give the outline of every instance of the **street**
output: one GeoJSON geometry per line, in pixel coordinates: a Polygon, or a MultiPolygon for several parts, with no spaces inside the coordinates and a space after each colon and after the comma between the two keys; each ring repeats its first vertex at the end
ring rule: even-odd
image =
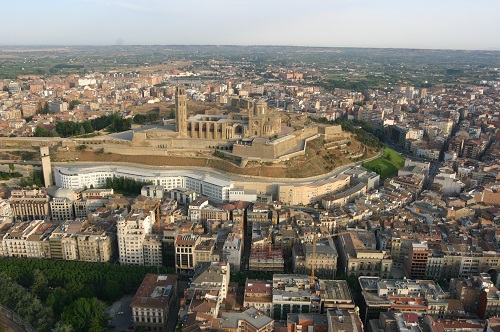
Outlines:
{"type": "Polygon", "coordinates": [[[132,324],[132,311],[130,306],[133,296],[125,296],[111,305],[109,309],[110,320],[109,329],[112,331],[118,331],[127,330],[132,324]],[[118,314],[123,313],[124,314],[118,314]]]}

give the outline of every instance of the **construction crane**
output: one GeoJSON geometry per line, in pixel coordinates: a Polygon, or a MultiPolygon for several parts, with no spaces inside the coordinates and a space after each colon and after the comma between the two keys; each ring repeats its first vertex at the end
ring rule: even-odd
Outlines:
{"type": "Polygon", "coordinates": [[[339,233],[331,234],[319,236],[317,238],[316,235],[313,239],[313,248],[311,264],[311,277],[310,275],[311,280],[311,284],[314,284],[315,276],[315,268],[316,250],[316,246],[317,240],[328,239],[338,236],[346,234],[349,234],[349,232],[341,232],[339,233]]]}

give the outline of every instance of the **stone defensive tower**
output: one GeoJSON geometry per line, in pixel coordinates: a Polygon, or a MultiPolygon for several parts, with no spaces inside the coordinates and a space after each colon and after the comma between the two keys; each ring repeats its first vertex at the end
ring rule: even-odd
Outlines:
{"type": "Polygon", "coordinates": [[[178,85],[176,88],[175,97],[176,119],[176,129],[180,137],[187,137],[187,99],[185,91],[185,87],[182,85],[178,85]]]}
{"type": "Polygon", "coordinates": [[[50,157],[50,152],[49,147],[45,146],[41,146],[40,148],[40,152],[42,165],[42,169],[44,180],[45,187],[49,187],[53,185],[52,174],[51,162],[50,157]]]}

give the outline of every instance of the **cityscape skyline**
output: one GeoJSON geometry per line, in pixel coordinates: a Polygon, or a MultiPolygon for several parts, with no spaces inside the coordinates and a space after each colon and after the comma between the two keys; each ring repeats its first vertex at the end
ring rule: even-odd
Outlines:
{"type": "Polygon", "coordinates": [[[500,32],[500,23],[494,15],[500,11],[500,3],[489,0],[472,2],[443,0],[438,2],[427,0],[418,2],[385,0],[374,2],[365,0],[353,1],[337,0],[333,1],[315,0],[307,2],[295,0],[289,1],[280,0],[265,2],[260,0],[232,2],[225,0],[202,2],[194,0],[184,1],[168,1],[150,0],[140,1],[74,0],[66,2],[52,0],[44,2],[26,1],[22,3],[8,2],[3,5],[5,29],[0,41],[0,45],[265,45],[288,46],[446,49],[487,50],[500,50],[500,44],[488,37],[500,32]],[[481,26],[472,26],[474,17],[481,17],[481,26]],[[19,16],[22,12],[23,23],[19,25],[19,16]]]}

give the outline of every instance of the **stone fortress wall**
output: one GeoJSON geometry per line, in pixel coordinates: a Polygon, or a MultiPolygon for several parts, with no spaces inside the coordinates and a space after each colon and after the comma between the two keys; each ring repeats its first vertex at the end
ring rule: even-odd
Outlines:
{"type": "Polygon", "coordinates": [[[310,126],[278,139],[274,140],[254,140],[251,144],[234,144],[232,152],[234,155],[251,160],[257,158],[263,161],[283,161],[299,155],[305,154],[306,145],[307,141],[321,136],[326,140],[346,139],[350,135],[343,132],[340,125],[322,126],[321,125],[310,126]]]}

